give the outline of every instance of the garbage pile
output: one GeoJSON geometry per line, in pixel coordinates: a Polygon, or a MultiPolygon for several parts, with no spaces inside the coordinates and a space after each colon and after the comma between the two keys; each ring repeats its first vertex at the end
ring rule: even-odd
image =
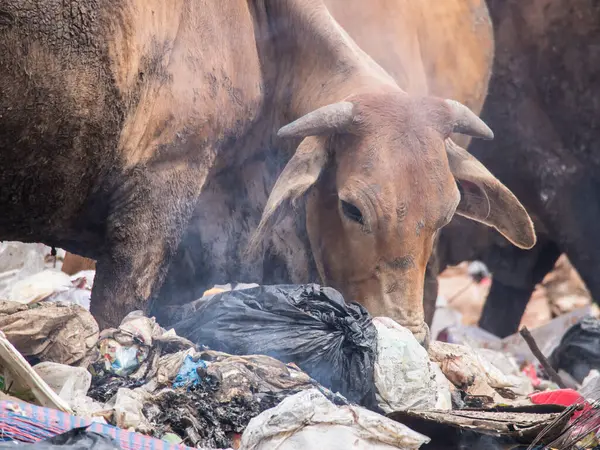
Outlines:
{"type": "MultiPolygon", "coordinates": [[[[439,275],[439,289],[437,319],[443,323],[434,325],[432,331],[439,332],[440,328],[450,322],[467,326],[477,325],[484,305],[491,286],[492,276],[480,261],[472,261],[449,267],[439,275]]],[[[529,328],[535,328],[546,324],[555,318],[589,306],[593,308],[591,296],[580,276],[571,264],[567,257],[564,253],[557,261],[553,270],[547,274],[534,291],[526,308],[520,324],[529,328]]]]}
{"type": "Polygon", "coordinates": [[[43,280],[59,280],[59,269],[44,267],[39,272],[14,278],[2,291],[11,298],[0,301],[0,448],[28,445],[40,449],[62,446],[102,450],[151,448],[166,449],[205,448],[254,450],[311,448],[438,449],[453,448],[593,448],[600,445],[595,434],[600,427],[600,358],[598,350],[600,323],[586,311],[576,311],[543,327],[501,340],[474,327],[447,327],[445,341],[434,341],[426,351],[409,331],[387,317],[372,317],[360,305],[346,302],[336,290],[311,284],[270,286],[244,285],[214,287],[196,302],[171,310],[172,326],[165,328],[137,310],[129,314],[116,329],[99,330],[84,301],[93,283],[93,272],[74,274],[54,284],[43,280]]]}

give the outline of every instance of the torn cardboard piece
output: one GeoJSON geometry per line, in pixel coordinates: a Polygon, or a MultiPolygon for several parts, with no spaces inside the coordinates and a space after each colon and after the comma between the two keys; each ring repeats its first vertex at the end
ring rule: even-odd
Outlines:
{"type": "MultiPolygon", "coordinates": [[[[388,417],[399,422],[420,433],[425,433],[433,439],[428,448],[435,449],[478,448],[497,448],[493,445],[516,444],[531,444],[545,429],[551,427],[544,435],[542,443],[549,443],[557,438],[568,424],[571,414],[566,414],[559,412],[549,413],[515,412],[484,410],[456,410],[452,411],[400,411],[388,414],[388,417]]],[[[555,410],[560,407],[554,406],[555,410]]]]}
{"type": "Polygon", "coordinates": [[[30,357],[36,357],[43,361],[49,361],[69,365],[85,365],[85,360],[90,350],[94,348],[100,331],[97,324],[91,313],[80,306],[60,303],[43,303],[31,306],[5,301],[0,301],[0,328],[8,339],[23,356],[30,357]]]}

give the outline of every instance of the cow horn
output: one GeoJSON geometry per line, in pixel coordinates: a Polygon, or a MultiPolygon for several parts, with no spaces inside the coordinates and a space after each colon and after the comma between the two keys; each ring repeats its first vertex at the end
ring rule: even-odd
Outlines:
{"type": "Polygon", "coordinates": [[[481,119],[466,106],[454,100],[446,99],[445,102],[449,107],[452,113],[453,119],[453,131],[457,133],[468,135],[473,137],[491,140],[495,137],[492,131],[481,119]]]}
{"type": "Polygon", "coordinates": [[[278,137],[283,138],[303,137],[327,134],[344,131],[353,121],[353,103],[345,101],[324,106],[304,115],[293,122],[281,128],[277,133],[278,137]]]}

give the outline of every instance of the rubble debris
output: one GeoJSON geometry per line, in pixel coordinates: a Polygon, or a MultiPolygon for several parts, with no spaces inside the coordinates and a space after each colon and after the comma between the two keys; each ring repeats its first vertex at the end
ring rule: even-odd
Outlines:
{"type": "Polygon", "coordinates": [[[550,365],[556,370],[562,369],[571,375],[577,382],[581,383],[593,369],[600,369],[600,320],[590,316],[586,316],[566,331],[562,337],[560,343],[552,353],[549,359],[550,365]]]}
{"type": "MultiPolygon", "coordinates": [[[[478,327],[470,326],[466,327],[452,327],[444,331],[442,338],[444,342],[465,345],[472,348],[486,348],[508,354],[516,358],[517,362],[521,365],[531,362],[538,362],[519,332],[502,339],[478,327]]],[[[548,356],[558,346],[564,333],[572,326],[578,323],[582,318],[591,314],[591,307],[574,310],[570,313],[560,316],[540,327],[530,330],[533,337],[538,344],[542,353],[548,356]]]]}
{"type": "MultiPolygon", "coordinates": [[[[481,264],[476,261],[470,263],[464,262],[456,266],[449,267],[439,275],[439,295],[432,326],[432,336],[435,340],[441,330],[440,324],[459,326],[476,326],[478,322],[491,285],[489,276],[482,270],[476,273],[475,266],[481,264]]],[[[546,324],[555,318],[589,306],[592,302],[590,294],[577,272],[570,263],[567,256],[563,254],[557,261],[553,270],[546,275],[543,280],[535,289],[523,315],[520,326],[526,326],[531,329],[537,328],[546,324]]]]}
{"type": "Polygon", "coordinates": [[[23,305],[12,302],[0,301],[0,328],[9,340],[23,356],[41,361],[49,361],[69,365],[87,365],[87,357],[97,342],[99,333],[99,327],[90,312],[79,306],[59,303],[43,303],[32,305],[23,305]]]}
{"type": "MultiPolygon", "coordinates": [[[[259,355],[239,357],[212,351],[205,351],[194,355],[199,360],[206,362],[206,370],[202,365],[198,365],[200,382],[187,388],[171,389],[167,388],[160,391],[144,405],[144,414],[153,425],[153,436],[160,437],[169,432],[173,432],[184,439],[185,443],[192,446],[219,447],[231,447],[236,434],[241,434],[251,419],[263,411],[277,405],[284,399],[300,391],[313,388],[317,383],[298,369],[266,356],[259,355]]],[[[195,359],[187,354],[186,358],[195,359]]]]}
{"type": "Polygon", "coordinates": [[[144,412],[152,424],[152,436],[161,437],[167,432],[173,432],[182,437],[184,442],[193,447],[202,446],[212,448],[231,447],[233,434],[243,432],[250,420],[261,412],[275,406],[280,400],[267,398],[261,403],[246,400],[242,397],[235,397],[228,404],[221,404],[214,401],[213,389],[200,385],[193,386],[188,390],[166,391],[158,396],[152,403],[146,405],[144,412]]]}
{"type": "Polygon", "coordinates": [[[114,339],[106,338],[100,341],[99,346],[99,350],[105,365],[105,370],[119,376],[125,376],[130,374],[139,368],[140,364],[148,357],[149,349],[147,347],[136,344],[129,346],[122,345],[114,339]]]}
{"type": "Polygon", "coordinates": [[[140,387],[144,384],[144,380],[131,379],[126,377],[122,377],[110,375],[105,375],[102,377],[94,377],[88,394],[89,397],[101,403],[105,403],[115,396],[120,388],[134,389],[140,387]]]}
{"type": "Polygon", "coordinates": [[[69,404],[56,394],[29,364],[12,344],[8,340],[2,331],[0,331],[0,367],[3,373],[2,377],[3,383],[7,385],[4,390],[11,392],[31,393],[31,399],[40,405],[45,406],[52,407],[65,412],[72,412],[69,404]]]}
{"type": "Polygon", "coordinates": [[[552,367],[546,358],[540,350],[535,340],[527,328],[528,327],[524,327],[520,330],[520,334],[527,343],[531,351],[537,359],[544,369],[551,380],[557,384],[561,389],[566,387],[565,383],[556,371],[552,367]]]}
{"type": "Polygon", "coordinates": [[[434,439],[427,448],[436,449],[506,448],[511,444],[531,444],[542,431],[547,431],[542,442],[546,443],[551,442],[558,437],[567,424],[570,418],[570,414],[556,413],[510,412],[487,410],[461,410],[457,411],[396,411],[387,416],[403,424],[420,433],[426,433],[434,439]],[[554,420],[561,417],[560,423],[554,420]],[[552,428],[547,429],[552,423],[552,428]]]}
{"type": "Polygon", "coordinates": [[[250,420],[264,410],[274,406],[290,395],[316,386],[338,403],[348,401],[332,394],[293,364],[285,364],[268,356],[260,355],[237,356],[210,350],[199,351],[192,342],[175,334],[174,330],[166,331],[159,327],[153,319],[145,317],[138,312],[133,312],[124,319],[119,328],[103,331],[98,345],[108,339],[117,340],[125,346],[135,345],[146,350],[147,356],[135,370],[124,376],[118,376],[101,353],[90,368],[94,375],[88,396],[103,403],[103,415],[113,425],[149,433],[158,438],[166,436],[170,439],[181,438],[186,445],[212,447],[230,447],[241,435],[250,420]]]}
{"type": "MultiPolygon", "coordinates": [[[[98,345],[100,361],[95,363],[93,369],[96,376],[103,376],[113,374],[119,376],[126,376],[137,372],[142,372],[147,366],[143,365],[150,356],[150,350],[153,344],[153,340],[166,332],[152,318],[145,317],[140,311],[133,311],[123,319],[118,329],[107,329],[100,334],[98,345]]],[[[139,378],[144,376],[140,373],[133,378],[139,378]]]]}
{"type": "MultiPolygon", "coordinates": [[[[600,402],[596,402],[590,403],[577,401],[572,405],[567,408],[550,424],[542,431],[530,445],[532,448],[542,442],[548,443],[546,448],[573,449],[597,449],[600,445],[597,432],[600,427],[600,402]],[[570,418],[568,425],[564,426],[564,421],[565,417],[570,418]],[[552,436],[552,441],[549,436],[552,436]]],[[[563,398],[568,396],[564,396],[560,394],[563,398]]]]}
{"type": "MultiPolygon", "coordinates": [[[[30,306],[0,301],[0,322],[10,319],[8,328],[20,345],[44,346],[49,334],[43,324],[34,323],[32,329],[10,328],[18,314],[49,321],[49,329],[59,337],[61,332],[80,344],[74,366],[51,362],[47,354],[65,358],[69,350],[36,353],[29,358],[44,361],[34,367],[49,382],[48,391],[69,409],[88,418],[86,423],[72,417],[70,428],[95,421],[111,423],[114,434],[128,429],[153,435],[164,446],[251,449],[311,447],[329,449],[360,445],[383,449],[416,448],[433,438],[426,448],[472,448],[482,444],[531,443],[540,435],[543,443],[558,439],[592,442],[595,401],[571,391],[556,401],[560,391],[542,396],[531,395],[534,380],[540,389],[553,387],[523,356],[525,345],[509,347],[516,355],[498,353],[505,341],[476,332],[446,336],[466,336],[482,348],[433,341],[428,351],[419,345],[411,333],[387,317],[371,318],[361,306],[345,303],[338,292],[315,285],[296,286],[227,286],[207,292],[207,296],[181,309],[186,318],[168,332],[138,310],[129,314],[118,328],[95,332],[89,349],[69,327],[86,310],[78,306],[44,302],[30,306]],[[45,311],[68,316],[64,329],[60,317],[52,323],[45,311]],[[375,413],[384,411],[396,420],[403,416],[404,426],[375,413]],[[321,381],[347,396],[332,393],[321,381]],[[373,411],[365,410],[349,402],[359,402],[373,411]],[[179,335],[183,331],[198,344],[179,335]],[[207,347],[229,349],[228,354],[207,347]]],[[[33,440],[39,440],[67,430],[47,423],[33,440]]],[[[0,432],[20,429],[13,418],[16,402],[12,402],[10,423],[3,428],[0,410],[0,432]]],[[[87,290],[88,279],[80,274],[77,282],[87,290]]],[[[549,330],[533,330],[532,335],[550,336],[549,330]]],[[[587,389],[593,393],[597,382],[587,381],[587,389]]],[[[560,324],[568,324],[574,318],[560,318],[560,324]]],[[[30,401],[47,404],[32,397],[30,401]]]]}
{"type": "Polygon", "coordinates": [[[512,390],[523,390],[522,384],[528,380],[523,376],[514,376],[506,375],[481,355],[467,347],[435,341],[430,344],[429,355],[432,361],[438,363],[446,378],[458,388],[466,392],[469,396],[474,397],[485,404],[499,402],[507,398],[515,398],[517,394],[512,390]]]}
{"type": "Polygon", "coordinates": [[[239,355],[258,353],[274,357],[284,362],[293,362],[324,386],[340,393],[350,400],[369,407],[377,408],[373,378],[377,333],[368,312],[361,306],[355,303],[347,304],[339,293],[333,289],[312,284],[300,285],[263,286],[235,291],[223,292],[180,308],[185,319],[173,325],[176,333],[211,349],[239,355]]]}
{"type": "Polygon", "coordinates": [[[62,399],[69,405],[75,413],[84,416],[89,415],[101,409],[101,404],[95,404],[91,398],[87,397],[87,393],[90,387],[92,378],[90,372],[81,367],[69,366],[57,363],[49,362],[43,362],[34,366],[33,369],[49,386],[62,399]]]}
{"type": "Polygon", "coordinates": [[[401,424],[363,408],[349,405],[340,407],[333,404],[319,390],[311,389],[286,398],[277,406],[264,412],[252,419],[242,436],[241,447],[245,450],[264,450],[276,448],[280,450],[308,449],[333,450],[344,448],[365,448],[382,450],[401,449],[417,449],[430,440],[427,436],[418,433],[401,424]]]}
{"type": "Polygon", "coordinates": [[[125,388],[119,388],[115,396],[105,403],[104,408],[113,412],[111,419],[112,424],[122,429],[130,429],[147,434],[151,433],[152,426],[145,416],[143,412],[144,403],[151,397],[150,393],[142,388],[132,390],[125,388]]]}

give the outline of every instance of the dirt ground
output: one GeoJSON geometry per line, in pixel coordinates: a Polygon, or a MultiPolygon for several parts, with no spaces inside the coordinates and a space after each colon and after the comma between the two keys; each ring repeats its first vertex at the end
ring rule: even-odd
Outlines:
{"type": "MultiPolygon", "coordinates": [[[[521,326],[525,325],[529,328],[534,328],[545,324],[555,317],[585,306],[591,304],[591,297],[584,284],[577,272],[571,265],[566,255],[562,255],[557,262],[555,269],[546,276],[542,283],[538,285],[531,298],[521,322],[521,326]]],[[[478,284],[472,281],[467,272],[468,263],[463,263],[459,265],[449,268],[439,276],[439,295],[446,297],[449,307],[461,313],[463,325],[476,325],[480,316],[485,300],[490,288],[491,280],[487,279],[478,284]]]]}

